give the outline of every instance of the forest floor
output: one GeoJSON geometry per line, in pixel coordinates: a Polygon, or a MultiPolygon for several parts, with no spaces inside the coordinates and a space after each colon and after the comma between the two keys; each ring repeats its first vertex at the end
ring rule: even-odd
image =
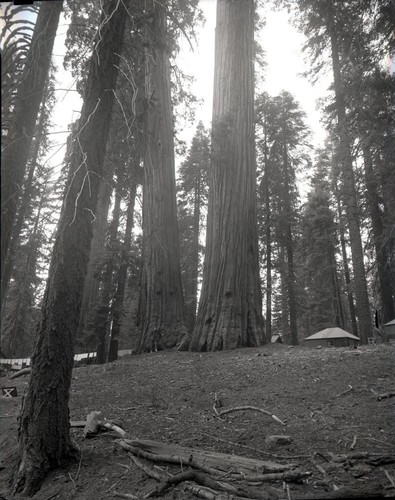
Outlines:
{"type": "MultiPolygon", "coordinates": [[[[343,498],[342,493],[358,492],[380,491],[381,497],[395,497],[395,397],[378,400],[377,395],[395,391],[395,345],[364,346],[357,349],[292,347],[271,344],[263,347],[210,353],[197,353],[170,351],[126,357],[110,364],[83,366],[74,369],[70,402],[71,420],[84,420],[92,410],[100,410],[108,420],[116,420],[131,437],[202,450],[212,451],[289,465],[302,473],[299,479],[281,479],[269,482],[250,481],[249,488],[260,492],[260,498],[343,498]],[[284,425],[267,414],[249,409],[231,412],[220,417],[215,413],[240,406],[258,407],[276,416],[284,425]],[[289,435],[284,444],[267,442],[267,436],[289,435]],[[215,397],[223,403],[214,408],[215,397]]],[[[115,498],[114,492],[127,493],[140,499],[158,483],[136,466],[129,453],[120,447],[114,432],[104,432],[85,440],[82,428],[72,428],[72,436],[82,453],[80,462],[70,468],[53,471],[34,498],[42,500],[69,499],[98,500],[115,498]]],[[[10,380],[5,376],[1,377],[2,387],[17,386],[19,398],[1,398],[0,483],[0,498],[11,499],[8,483],[15,462],[17,421],[22,395],[28,383],[29,375],[10,380]]],[[[186,483],[181,483],[164,491],[159,497],[166,499],[193,499],[198,497],[186,490],[186,483]]],[[[172,465],[140,459],[153,471],[176,474],[189,468],[186,464],[172,465]]],[[[222,479],[231,483],[231,470],[222,479]]],[[[223,493],[216,498],[233,498],[223,493]]]]}

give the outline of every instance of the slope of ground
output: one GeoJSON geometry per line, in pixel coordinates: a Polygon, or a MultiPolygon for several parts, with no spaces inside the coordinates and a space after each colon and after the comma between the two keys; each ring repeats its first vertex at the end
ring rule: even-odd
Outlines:
{"type": "MultiPolygon", "coordinates": [[[[317,349],[269,345],[262,348],[243,349],[212,353],[195,353],[171,351],[128,357],[104,366],[85,366],[74,369],[70,404],[72,420],[84,420],[90,411],[101,410],[106,418],[119,421],[127,432],[135,438],[152,440],[281,463],[295,463],[301,471],[312,473],[302,481],[286,483],[281,480],[254,486],[263,492],[269,491],[269,498],[295,498],[302,493],[329,498],[337,488],[346,487],[362,491],[368,487],[377,486],[385,497],[395,496],[395,489],[391,483],[395,475],[395,398],[378,400],[377,395],[395,391],[395,345],[366,346],[358,349],[334,348],[317,349]],[[217,411],[243,406],[259,407],[273,414],[287,425],[283,425],[268,415],[254,410],[235,411],[218,418],[213,407],[216,397],[222,404],[217,411]],[[284,445],[267,443],[266,437],[279,434],[289,436],[292,441],[284,445]],[[368,451],[369,456],[359,455],[343,460],[339,455],[368,451]]],[[[94,438],[84,440],[81,429],[75,428],[71,432],[82,453],[81,462],[69,469],[54,471],[34,498],[42,500],[71,499],[97,500],[114,498],[114,492],[131,493],[140,499],[156,482],[135,466],[125,451],[115,442],[116,436],[111,432],[103,433],[94,438]]],[[[22,398],[1,398],[1,430],[0,497],[11,498],[7,484],[13,467],[16,447],[17,418],[22,398]]],[[[160,496],[166,499],[181,499],[196,498],[180,484],[160,496]]],[[[1,377],[2,386],[16,386],[20,395],[27,386],[28,376],[12,380],[1,377]]],[[[162,471],[179,472],[182,467],[144,462],[151,467],[161,467],[162,471]]]]}

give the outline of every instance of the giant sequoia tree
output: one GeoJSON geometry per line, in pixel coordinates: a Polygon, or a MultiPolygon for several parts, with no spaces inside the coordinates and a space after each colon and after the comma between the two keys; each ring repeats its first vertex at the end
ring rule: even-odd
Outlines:
{"type": "Polygon", "coordinates": [[[203,283],[196,324],[191,341],[190,349],[204,351],[226,349],[244,346],[256,346],[264,343],[264,331],[259,271],[256,219],[256,173],[254,143],[254,4],[253,0],[219,0],[217,6],[217,21],[215,47],[215,64],[212,133],[212,165],[210,171],[206,253],[203,275],[203,283]]]}
{"type": "Polygon", "coordinates": [[[138,320],[141,333],[138,348],[141,352],[149,348],[150,336],[153,330],[160,330],[162,347],[167,348],[175,346],[186,334],[183,313],[183,301],[177,223],[173,129],[170,89],[170,64],[169,60],[170,48],[168,44],[166,6],[154,0],[149,0],[147,15],[151,22],[146,24],[145,69],[145,101],[146,105],[144,129],[145,137],[144,171],[143,216],[143,267],[141,277],[138,320]]]}
{"type": "Polygon", "coordinates": [[[42,309],[42,318],[38,327],[32,362],[32,372],[19,423],[19,457],[15,487],[15,491],[30,495],[34,493],[49,470],[76,456],[76,450],[70,438],[68,401],[73,363],[73,343],[78,324],[80,308],[92,234],[92,221],[96,210],[98,190],[113,104],[113,97],[118,71],[119,57],[122,47],[124,25],[126,17],[125,2],[121,3],[116,0],[108,0],[104,4],[100,30],[95,41],[79,127],[74,139],[68,184],[62,207],[42,309]]]}

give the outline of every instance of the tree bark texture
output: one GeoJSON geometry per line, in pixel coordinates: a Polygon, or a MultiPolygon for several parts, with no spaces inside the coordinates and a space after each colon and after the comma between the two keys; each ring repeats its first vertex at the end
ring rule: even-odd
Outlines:
{"type": "MultiPolygon", "coordinates": [[[[2,153],[1,176],[1,262],[4,263],[7,255],[17,211],[18,201],[20,196],[34,131],[40,106],[44,93],[49,71],[54,41],[61,11],[63,7],[63,1],[41,2],[29,51],[26,57],[25,68],[15,100],[12,121],[4,145],[2,153]]],[[[1,265],[1,280],[3,284],[3,267],[1,265]]],[[[6,286],[2,284],[2,290],[6,286]]]]}
{"type": "MultiPolygon", "coordinates": [[[[265,203],[267,213],[266,216],[266,260],[267,258],[266,267],[266,281],[267,279],[266,288],[266,338],[267,342],[271,342],[272,332],[272,237],[271,230],[271,214],[270,201],[267,199],[265,203]]],[[[266,183],[265,189],[267,198],[269,195],[268,182],[266,183]]]]}
{"type": "Polygon", "coordinates": [[[142,252],[143,266],[141,276],[138,319],[140,334],[138,349],[140,352],[150,349],[150,334],[156,329],[161,333],[160,348],[170,348],[176,346],[187,333],[184,323],[177,217],[176,201],[173,132],[173,121],[171,105],[169,49],[166,42],[167,31],[166,26],[166,8],[160,3],[153,0],[149,0],[146,5],[150,12],[151,24],[147,23],[145,93],[145,140],[143,210],[143,248],[142,252]]]}
{"type": "Polygon", "coordinates": [[[378,186],[373,169],[372,156],[369,146],[364,145],[363,149],[367,195],[368,206],[371,220],[374,244],[376,254],[377,272],[379,280],[380,302],[381,315],[383,324],[392,320],[395,316],[394,298],[392,294],[390,260],[387,249],[385,238],[385,234],[382,216],[379,206],[378,186]]]}
{"type": "Polygon", "coordinates": [[[68,404],[73,364],[73,343],[77,328],[92,235],[92,221],[96,210],[99,179],[103,173],[103,161],[114,99],[113,94],[116,84],[126,14],[123,6],[129,2],[120,3],[116,0],[109,0],[104,4],[101,28],[93,50],[84,102],[81,114],[79,131],[75,137],[70,167],[72,172],[64,199],[56,236],[45,294],[43,301],[41,322],[38,326],[32,362],[32,371],[19,422],[19,438],[18,465],[14,491],[30,496],[38,489],[47,472],[71,458],[75,458],[76,451],[70,437],[68,404]]]}
{"type": "Polygon", "coordinates": [[[366,344],[371,333],[372,329],[371,317],[363,255],[363,250],[361,237],[359,215],[352,159],[350,136],[348,127],[341,71],[341,65],[338,48],[336,34],[333,29],[330,29],[331,49],[335,95],[335,100],[338,125],[339,147],[339,156],[340,160],[343,184],[343,194],[345,202],[347,220],[349,229],[351,252],[353,265],[354,277],[353,288],[355,293],[357,310],[359,336],[362,344],[366,344]]]}
{"type": "Polygon", "coordinates": [[[209,192],[206,253],[203,276],[203,283],[197,319],[190,346],[192,350],[207,351],[261,345],[265,342],[259,271],[256,212],[256,175],[254,129],[254,70],[253,66],[254,28],[254,0],[219,0],[217,4],[217,20],[215,46],[215,62],[212,134],[212,165],[209,180],[209,192]]]}
{"type": "Polygon", "coordinates": [[[84,284],[84,289],[77,336],[77,340],[83,337],[83,333],[88,327],[88,323],[97,305],[99,298],[100,279],[98,271],[98,262],[102,254],[105,243],[105,239],[107,224],[107,220],[113,188],[110,177],[107,173],[102,182],[99,189],[98,202],[96,213],[96,218],[93,224],[93,236],[91,245],[87,272],[84,284]]]}

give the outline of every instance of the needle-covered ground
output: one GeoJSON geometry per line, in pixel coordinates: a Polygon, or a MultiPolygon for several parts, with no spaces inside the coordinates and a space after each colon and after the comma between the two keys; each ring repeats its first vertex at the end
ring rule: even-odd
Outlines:
{"type": "MultiPolygon", "coordinates": [[[[308,494],[312,498],[331,498],[338,491],[378,491],[381,496],[395,497],[395,397],[380,399],[376,396],[395,392],[395,345],[366,346],[357,349],[290,347],[272,344],[262,347],[211,353],[197,353],[169,351],[126,357],[107,365],[82,366],[74,369],[70,404],[71,420],[84,420],[91,411],[100,410],[108,420],[116,420],[132,438],[145,439],[284,464],[293,464],[298,471],[311,473],[296,482],[281,479],[267,483],[254,482],[248,486],[269,498],[298,498],[308,494]],[[220,417],[215,413],[242,406],[258,407],[277,417],[284,425],[267,414],[249,409],[231,412],[220,417]],[[274,435],[283,435],[291,438],[270,443],[267,438],[274,435]]],[[[112,432],[104,432],[91,439],[84,439],[82,428],[72,428],[71,433],[81,451],[81,461],[68,469],[53,471],[34,498],[42,500],[63,499],[97,500],[115,498],[114,493],[127,493],[141,499],[158,484],[137,466],[115,440],[119,438],[112,432]]],[[[9,481],[15,461],[17,434],[17,419],[22,399],[1,397],[0,498],[11,499],[9,481]]],[[[185,464],[171,465],[139,459],[156,472],[176,474],[189,468],[185,464]]],[[[197,498],[181,483],[159,494],[166,499],[197,498]]],[[[21,396],[28,384],[28,375],[12,380],[3,375],[0,382],[3,387],[16,386],[21,396]]]]}

